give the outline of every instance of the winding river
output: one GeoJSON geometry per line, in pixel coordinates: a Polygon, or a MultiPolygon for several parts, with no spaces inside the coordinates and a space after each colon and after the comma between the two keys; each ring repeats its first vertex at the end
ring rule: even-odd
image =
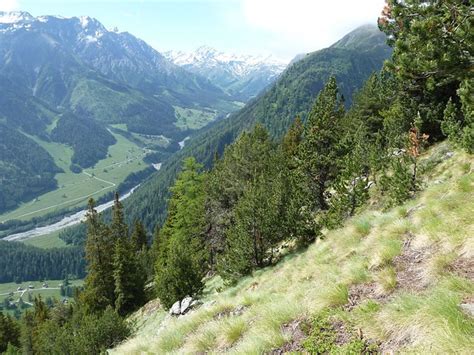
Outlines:
{"type": "MultiPolygon", "coordinates": [[[[41,236],[49,234],[74,225],[79,224],[82,220],[84,222],[87,210],[85,209],[72,215],[65,217],[61,220],[53,224],[41,227],[37,227],[31,230],[24,232],[13,234],[6,237],[1,240],[9,241],[22,241],[41,236]]],[[[114,201],[113,200],[97,206],[95,207],[98,212],[106,211],[105,210],[113,206],[114,201]]],[[[120,197],[121,201],[129,197],[139,186],[139,184],[133,188],[127,193],[120,197]]]]}

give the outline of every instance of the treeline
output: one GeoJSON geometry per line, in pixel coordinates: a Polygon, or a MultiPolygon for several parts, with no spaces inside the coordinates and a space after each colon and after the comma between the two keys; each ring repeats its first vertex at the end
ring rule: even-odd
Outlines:
{"type": "Polygon", "coordinates": [[[48,279],[63,279],[67,277],[81,278],[85,277],[85,264],[83,248],[78,247],[47,249],[42,249],[26,245],[22,243],[0,241],[0,283],[12,282],[16,282],[20,283],[26,281],[48,279]]]}

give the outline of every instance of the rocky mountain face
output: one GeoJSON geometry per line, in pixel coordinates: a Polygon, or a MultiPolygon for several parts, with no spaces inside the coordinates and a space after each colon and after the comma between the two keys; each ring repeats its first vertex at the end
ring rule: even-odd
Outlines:
{"type": "MultiPolygon", "coordinates": [[[[1,72],[18,75],[18,70],[11,70],[13,65],[18,64],[28,79],[28,83],[33,89],[45,69],[62,68],[70,72],[76,67],[81,65],[106,77],[110,80],[117,81],[148,93],[158,94],[168,91],[176,102],[186,104],[194,101],[209,104],[214,100],[225,97],[223,92],[204,78],[188,72],[170,62],[166,58],[143,41],[128,33],[116,30],[107,30],[98,20],[88,17],[78,17],[66,18],[50,16],[34,17],[25,12],[16,12],[10,13],[0,12],[0,64],[1,72]]],[[[60,77],[66,80],[66,72],[60,77]]]]}
{"type": "Polygon", "coordinates": [[[180,66],[189,71],[200,75],[207,78],[214,84],[218,86],[230,94],[238,100],[247,101],[256,96],[276,80],[286,67],[287,63],[270,56],[265,57],[259,56],[228,54],[207,46],[201,46],[195,52],[189,53],[178,51],[171,51],[164,53],[165,57],[175,64],[180,66]]]}

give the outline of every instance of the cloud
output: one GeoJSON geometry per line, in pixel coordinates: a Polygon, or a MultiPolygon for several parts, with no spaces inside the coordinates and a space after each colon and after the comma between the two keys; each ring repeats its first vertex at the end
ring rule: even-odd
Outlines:
{"type": "Polygon", "coordinates": [[[0,11],[12,11],[17,10],[20,8],[18,0],[0,0],[0,11]]]}
{"type": "Polygon", "coordinates": [[[273,46],[306,52],[313,51],[328,46],[336,41],[345,34],[357,26],[368,23],[375,23],[384,5],[384,0],[242,0],[242,11],[249,25],[272,34],[274,41],[273,46]]]}

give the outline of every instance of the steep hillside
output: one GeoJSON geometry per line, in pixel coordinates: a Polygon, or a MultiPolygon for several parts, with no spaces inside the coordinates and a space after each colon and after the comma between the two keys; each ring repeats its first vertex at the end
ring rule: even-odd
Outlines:
{"type": "Polygon", "coordinates": [[[160,307],[159,301],[153,301],[131,317],[131,322],[137,325],[136,335],[111,352],[119,354],[160,353],[254,353],[304,351],[318,353],[400,352],[405,353],[470,353],[474,345],[474,273],[474,237],[472,219],[474,211],[474,157],[460,151],[453,151],[444,143],[435,147],[421,158],[421,166],[425,173],[424,188],[417,198],[391,210],[383,211],[378,208],[376,195],[372,197],[373,203],[365,212],[347,221],[343,228],[324,233],[324,237],[304,251],[288,253],[285,244],[280,248],[283,258],[276,266],[257,271],[231,288],[224,286],[219,278],[209,278],[202,300],[203,304],[183,316],[173,317],[160,307]]]}
{"type": "Polygon", "coordinates": [[[164,53],[165,57],[174,63],[189,71],[200,75],[207,78],[214,84],[230,94],[237,100],[246,102],[250,99],[255,97],[276,80],[286,67],[286,63],[271,57],[263,57],[244,55],[228,54],[207,46],[203,46],[198,48],[195,52],[190,53],[171,51],[164,53]]]}
{"type": "Polygon", "coordinates": [[[184,157],[192,155],[209,167],[216,152],[221,154],[225,146],[229,144],[244,130],[259,122],[264,124],[273,137],[281,137],[298,114],[304,119],[318,93],[331,75],[335,76],[348,105],[350,104],[353,93],[360,88],[370,74],[380,69],[384,60],[390,56],[391,50],[385,43],[385,35],[374,26],[365,26],[349,34],[348,48],[341,44],[336,47],[331,47],[309,54],[288,68],[268,91],[248,104],[240,111],[202,130],[198,135],[186,142],[186,147],[164,163],[161,170],[153,179],[142,186],[126,203],[127,214],[133,219],[140,218],[151,231],[157,223],[162,222],[165,214],[168,189],[174,179],[184,157]],[[355,49],[352,42],[357,42],[361,45],[355,49]]]}

